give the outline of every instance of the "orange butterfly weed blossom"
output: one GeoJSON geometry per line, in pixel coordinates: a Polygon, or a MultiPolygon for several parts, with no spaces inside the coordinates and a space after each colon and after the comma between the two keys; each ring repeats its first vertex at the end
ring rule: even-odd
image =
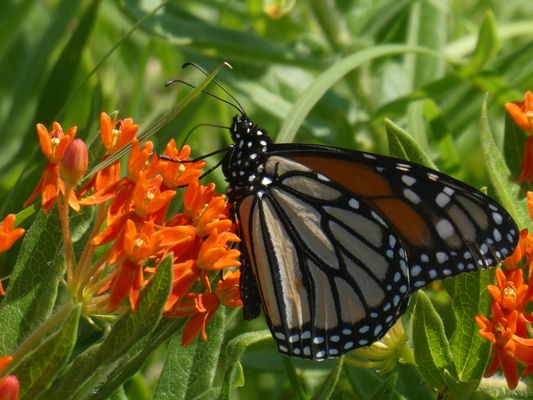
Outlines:
{"type": "MultiPolygon", "coordinates": [[[[157,158],[150,140],[142,145],[133,137],[139,128],[131,118],[116,119],[103,112],[100,119],[100,139],[106,151],[105,160],[127,143],[132,143],[127,163],[126,177],[120,177],[120,160],[97,172],[80,190],[74,189],[87,170],[87,149],[83,141],[75,138],[76,127],[72,127],[65,133],[59,123],[54,122],[51,131],[38,123],[37,130],[42,150],[48,161],[38,185],[26,205],[40,195],[42,208],[47,213],[57,204],[65,243],[67,271],[66,284],[74,300],[81,303],[84,316],[119,314],[136,308],[140,292],[154,274],[161,259],[168,254],[173,253],[173,280],[172,291],[165,304],[164,315],[168,317],[191,317],[183,334],[184,346],[199,335],[206,341],[206,325],[221,305],[241,307],[239,288],[239,251],[231,247],[240,240],[235,233],[236,227],[230,216],[230,208],[224,195],[216,193],[214,184],[202,185],[198,179],[205,165],[204,161],[181,163],[171,162],[157,158]],[[76,263],[70,251],[69,208],[77,211],[82,207],[96,207],[95,225],[76,263]],[[183,188],[183,211],[174,215],[167,215],[171,201],[178,193],[177,188],[183,188]],[[193,292],[193,287],[202,289],[193,292]]],[[[190,146],[176,148],[175,140],[170,140],[162,154],[178,160],[189,160],[190,146]]]]}
{"type": "MultiPolygon", "coordinates": [[[[519,380],[519,371],[518,364],[522,365],[522,375],[527,376],[533,372],[533,338],[531,334],[531,325],[533,321],[533,314],[528,310],[533,300],[533,235],[526,229],[521,230],[519,243],[512,255],[503,262],[503,269],[496,269],[496,284],[486,287],[492,299],[490,319],[482,315],[476,315],[476,321],[481,328],[479,332],[481,336],[492,343],[492,357],[483,376],[490,377],[500,368],[505,376],[509,389],[513,389],[517,387],[519,380]]],[[[519,103],[506,103],[505,108],[517,124],[521,128],[528,134],[522,165],[522,169],[518,180],[520,184],[533,182],[533,93],[527,91],[524,97],[524,101],[519,103]]],[[[533,221],[533,192],[527,192],[527,204],[531,220],[533,221]]]]}

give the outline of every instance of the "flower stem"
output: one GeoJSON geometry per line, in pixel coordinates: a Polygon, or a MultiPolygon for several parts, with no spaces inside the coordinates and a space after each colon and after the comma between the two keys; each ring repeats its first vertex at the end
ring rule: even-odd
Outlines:
{"type": "Polygon", "coordinates": [[[73,275],[73,263],[72,248],[72,244],[69,226],[68,209],[69,207],[67,198],[68,199],[70,195],[70,189],[66,188],[64,197],[58,195],[58,201],[59,217],[61,225],[64,242],[67,277],[67,281],[69,284],[72,283],[73,275]]]}

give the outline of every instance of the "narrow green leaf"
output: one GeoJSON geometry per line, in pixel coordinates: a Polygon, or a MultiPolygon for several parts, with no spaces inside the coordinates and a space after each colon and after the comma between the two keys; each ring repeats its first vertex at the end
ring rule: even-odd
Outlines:
{"type": "Polygon", "coordinates": [[[198,339],[186,347],[182,347],[182,334],[177,334],[170,340],[165,361],[154,396],[154,400],[186,400],[195,398],[212,389],[213,380],[218,366],[218,359],[223,338],[224,326],[224,311],[222,308],[210,321],[207,328],[208,341],[204,342],[198,339]]]}
{"type": "Polygon", "coordinates": [[[414,52],[438,58],[444,58],[443,54],[426,49],[417,47],[400,45],[379,45],[356,52],[336,62],[324,72],[320,74],[306,90],[301,94],[289,113],[282,126],[276,140],[281,143],[292,142],[299,128],[310,111],[330,88],[347,74],[367,62],[377,58],[410,52],[414,52]]]}
{"type": "Polygon", "coordinates": [[[510,214],[520,227],[524,227],[529,225],[529,218],[526,207],[524,205],[525,194],[523,194],[520,187],[515,181],[502,155],[495,142],[490,129],[487,113],[487,97],[482,106],[480,125],[480,137],[481,147],[486,167],[494,189],[497,196],[502,205],[510,214]]]}
{"type": "Polygon", "coordinates": [[[528,137],[521,128],[516,123],[506,112],[503,147],[503,152],[506,163],[510,170],[513,180],[517,180],[520,175],[521,169],[521,162],[524,156],[524,146],[528,137]]]}
{"type": "Polygon", "coordinates": [[[41,97],[35,115],[35,120],[49,122],[57,119],[59,113],[69,96],[81,63],[83,58],[82,53],[85,47],[93,25],[94,25],[101,0],[93,0],[86,9],[82,11],[82,17],[75,31],[71,34],[67,43],[52,69],[42,91],[46,94],[53,93],[53,96],[46,95],[41,97]]]}
{"type": "Polygon", "coordinates": [[[74,306],[68,316],[63,325],[58,331],[51,335],[23,359],[11,373],[17,376],[20,383],[20,400],[34,399],[53,382],[54,377],[58,374],[62,367],[67,363],[77,338],[77,331],[81,307],[74,306]]]}
{"type": "Polygon", "coordinates": [[[413,138],[412,136],[400,127],[390,120],[386,119],[385,124],[389,145],[389,154],[394,157],[396,157],[417,163],[433,169],[437,169],[429,156],[419,145],[413,138]]]}
{"type": "Polygon", "coordinates": [[[322,384],[317,391],[317,393],[313,396],[313,400],[325,400],[330,399],[334,391],[338,381],[343,368],[344,362],[344,357],[339,357],[336,362],[335,366],[330,372],[322,384]]]}
{"type": "Polygon", "coordinates": [[[422,375],[429,385],[441,391],[446,389],[447,383],[444,377],[446,370],[456,376],[455,368],[452,357],[448,341],[445,334],[443,323],[428,297],[424,292],[419,291],[416,296],[416,302],[413,309],[413,317],[412,321],[413,327],[413,334],[414,354],[416,363],[422,375]]]}
{"type": "MultiPolygon", "coordinates": [[[[60,398],[65,400],[72,398],[84,398],[90,393],[94,393],[96,387],[101,387],[102,383],[114,369],[117,362],[138,343],[150,335],[157,325],[161,317],[161,313],[171,287],[172,279],[172,258],[168,255],[160,263],[154,276],[141,293],[138,304],[138,309],[134,312],[130,311],[117,321],[107,336],[102,342],[92,346],[75,358],[67,367],[64,374],[59,377],[57,383],[47,394],[48,398],[60,398]],[[86,373],[91,370],[91,374],[86,373]]],[[[109,391],[109,396],[122,382],[119,382],[109,391]]]]}
{"type": "MultiPolygon", "coordinates": [[[[64,261],[62,235],[57,213],[55,209],[47,214],[41,211],[37,215],[32,225],[25,234],[5,297],[0,305],[0,324],[2,331],[0,338],[0,354],[12,354],[23,339],[40,326],[51,313],[56,299],[59,283],[64,273],[64,261]]],[[[92,217],[92,210],[84,209],[72,217],[72,225],[78,227],[87,227],[92,217]]],[[[80,237],[80,232],[76,232],[74,241],[80,237]]]]}
{"type": "Polygon", "coordinates": [[[456,366],[459,379],[463,382],[480,381],[489,357],[490,343],[478,335],[479,328],[474,319],[475,315],[479,314],[488,315],[490,308],[490,298],[486,289],[487,285],[494,282],[494,270],[485,270],[471,273],[461,274],[453,278],[453,286],[452,307],[455,318],[455,329],[450,343],[452,355],[456,366]]]}
{"type": "Polygon", "coordinates": [[[227,353],[228,361],[221,393],[220,392],[219,400],[229,399],[236,380],[238,371],[240,367],[240,359],[247,347],[255,343],[270,339],[272,338],[270,331],[264,330],[265,331],[250,332],[242,334],[231,340],[227,345],[227,353]]]}
{"type": "Polygon", "coordinates": [[[500,48],[500,42],[498,36],[496,20],[494,14],[491,10],[488,10],[481,24],[475,49],[469,62],[461,71],[461,75],[467,77],[473,75],[482,69],[484,65],[496,55],[500,48]]]}

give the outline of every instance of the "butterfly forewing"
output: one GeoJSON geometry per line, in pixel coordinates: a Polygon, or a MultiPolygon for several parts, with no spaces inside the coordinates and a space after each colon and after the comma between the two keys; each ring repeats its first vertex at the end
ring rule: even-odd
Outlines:
{"type": "Polygon", "coordinates": [[[518,239],[517,226],[503,208],[482,193],[452,178],[421,166],[393,158],[323,146],[271,143],[267,136],[244,116],[234,118],[231,131],[235,146],[227,155],[223,165],[229,184],[228,194],[235,203],[241,231],[243,260],[241,290],[246,316],[251,318],[257,314],[257,302],[260,297],[270,328],[281,352],[290,355],[319,360],[338,356],[354,348],[365,346],[382,337],[404,311],[411,293],[433,281],[460,273],[494,266],[512,252],[518,239]]]}

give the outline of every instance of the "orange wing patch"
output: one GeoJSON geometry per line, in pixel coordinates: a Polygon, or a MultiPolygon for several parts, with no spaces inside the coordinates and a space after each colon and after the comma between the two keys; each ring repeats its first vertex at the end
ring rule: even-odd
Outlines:
{"type": "Polygon", "coordinates": [[[378,211],[394,226],[396,230],[411,243],[418,246],[431,246],[431,238],[429,226],[412,205],[400,198],[390,185],[375,169],[359,163],[334,158],[315,156],[295,155],[288,158],[306,166],[326,176],[339,184],[378,211]]]}

